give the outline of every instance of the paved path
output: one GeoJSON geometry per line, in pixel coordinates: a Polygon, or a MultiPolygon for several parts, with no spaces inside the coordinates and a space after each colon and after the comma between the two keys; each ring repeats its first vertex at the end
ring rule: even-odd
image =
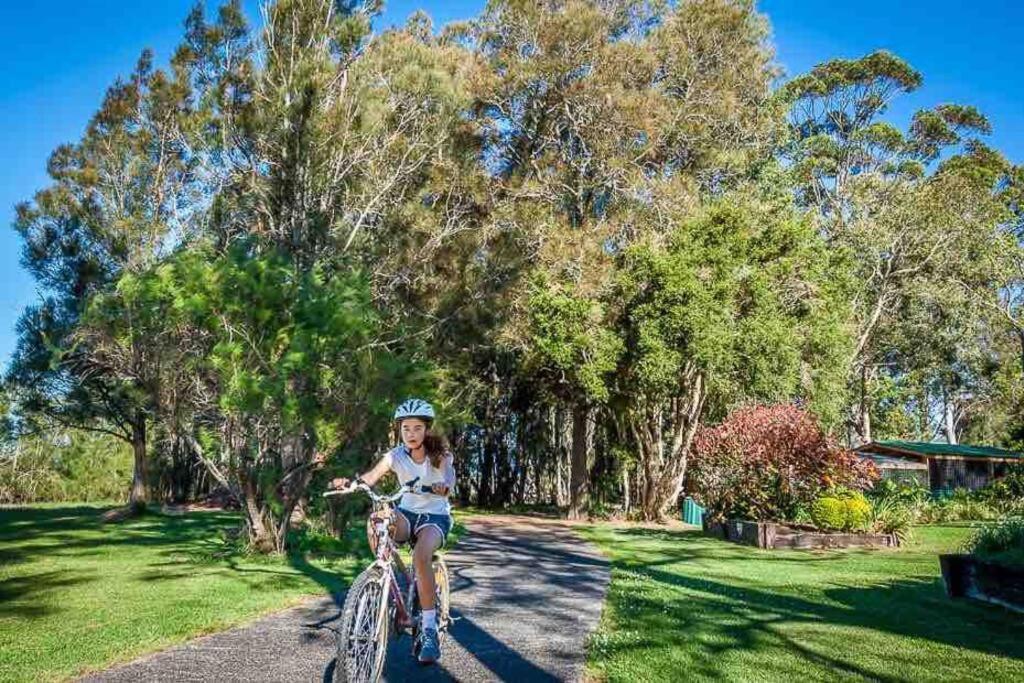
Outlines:
{"type": "MultiPolygon", "coordinates": [[[[459,620],[452,626],[440,664],[423,668],[412,661],[409,636],[393,639],[387,658],[385,680],[400,681],[578,681],[583,673],[585,637],[596,627],[609,578],[608,566],[595,549],[559,522],[520,517],[480,517],[467,522],[468,531],[447,558],[453,577],[452,610],[459,620]]],[[[335,627],[339,616],[339,598],[321,598],[234,629],[195,640],[82,680],[91,682],[162,681],[331,681],[334,668],[335,627]]]]}

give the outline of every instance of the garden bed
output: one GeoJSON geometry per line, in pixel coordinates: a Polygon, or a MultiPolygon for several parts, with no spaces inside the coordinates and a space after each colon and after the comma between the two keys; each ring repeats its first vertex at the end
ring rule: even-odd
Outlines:
{"type": "Polygon", "coordinates": [[[823,532],[814,528],[801,525],[789,525],[772,522],[758,522],[739,520],[728,520],[724,522],[712,522],[705,520],[704,531],[709,535],[736,543],[767,549],[795,548],[802,549],[863,547],[888,547],[897,545],[891,535],[868,533],[823,532]]]}
{"type": "Polygon", "coordinates": [[[955,598],[965,597],[996,604],[1024,613],[1024,568],[1009,566],[1000,563],[987,561],[968,554],[945,554],[939,556],[942,575],[948,596],[955,598]]]}

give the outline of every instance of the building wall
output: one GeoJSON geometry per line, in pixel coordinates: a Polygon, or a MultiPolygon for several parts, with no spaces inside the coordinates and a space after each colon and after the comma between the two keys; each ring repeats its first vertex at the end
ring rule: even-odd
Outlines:
{"type": "Polygon", "coordinates": [[[929,471],[920,469],[908,469],[885,467],[880,467],[879,470],[882,480],[890,480],[899,483],[905,483],[910,484],[915,482],[925,488],[929,488],[929,471]]]}
{"type": "Polygon", "coordinates": [[[974,490],[984,487],[995,478],[1002,476],[1006,471],[1006,464],[1000,462],[980,460],[946,459],[934,459],[929,459],[929,468],[930,486],[933,491],[945,490],[950,491],[959,488],[974,490]]]}

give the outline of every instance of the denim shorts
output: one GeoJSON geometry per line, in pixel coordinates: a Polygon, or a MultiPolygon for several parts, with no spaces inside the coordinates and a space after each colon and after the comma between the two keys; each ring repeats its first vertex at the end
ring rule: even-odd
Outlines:
{"type": "Polygon", "coordinates": [[[440,514],[418,513],[412,512],[400,507],[396,508],[407,520],[411,531],[410,540],[410,544],[415,544],[417,536],[417,532],[425,526],[434,526],[441,532],[442,538],[442,548],[446,543],[447,537],[450,531],[452,524],[452,516],[440,514]]]}

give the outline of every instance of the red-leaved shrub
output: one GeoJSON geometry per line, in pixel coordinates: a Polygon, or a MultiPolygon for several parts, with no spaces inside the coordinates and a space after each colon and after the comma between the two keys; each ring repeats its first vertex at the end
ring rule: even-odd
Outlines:
{"type": "Polygon", "coordinates": [[[868,488],[879,476],[872,462],[863,460],[825,435],[814,416],[796,406],[784,404],[780,405],[746,407],[735,410],[718,426],[702,429],[697,436],[688,479],[688,489],[692,496],[706,508],[711,519],[735,518],[762,521],[793,521],[802,510],[807,511],[820,493],[835,486],[861,490],[868,488]]]}

